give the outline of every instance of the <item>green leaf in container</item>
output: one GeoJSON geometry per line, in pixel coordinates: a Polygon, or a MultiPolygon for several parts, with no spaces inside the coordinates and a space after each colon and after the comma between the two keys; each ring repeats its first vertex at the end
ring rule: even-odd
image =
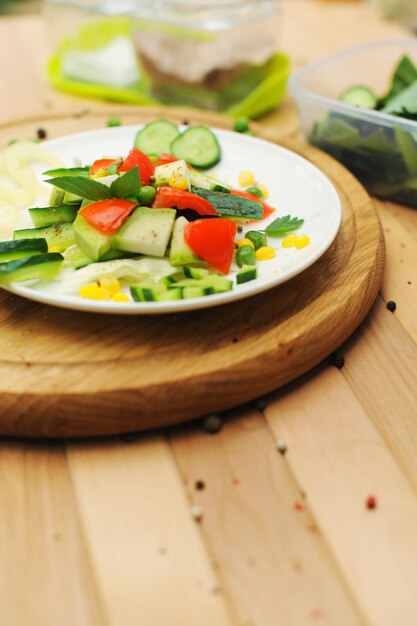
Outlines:
{"type": "Polygon", "coordinates": [[[118,178],[110,185],[110,191],[113,197],[128,199],[128,198],[137,197],[141,189],[141,181],[138,166],[136,166],[118,178]]]}
{"type": "Polygon", "coordinates": [[[114,198],[112,193],[108,187],[100,183],[82,176],[64,176],[62,177],[56,177],[46,182],[54,186],[89,200],[95,201],[114,198]]]}
{"type": "Polygon", "coordinates": [[[384,107],[394,98],[410,85],[417,80],[417,68],[408,56],[404,55],[400,60],[394,72],[390,88],[386,96],[385,96],[379,100],[379,107],[384,107]]]}
{"type": "Polygon", "coordinates": [[[417,118],[417,80],[405,89],[394,98],[392,99],[383,107],[382,112],[405,117],[417,118]]]}

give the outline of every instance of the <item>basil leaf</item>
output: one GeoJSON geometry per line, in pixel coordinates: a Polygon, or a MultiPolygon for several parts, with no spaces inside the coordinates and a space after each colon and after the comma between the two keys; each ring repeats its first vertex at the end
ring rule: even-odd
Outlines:
{"type": "Polygon", "coordinates": [[[56,177],[46,182],[54,186],[89,200],[95,201],[107,199],[111,199],[113,196],[109,188],[103,184],[81,176],[65,176],[61,177],[56,177]]]}
{"type": "Polygon", "coordinates": [[[89,177],[89,167],[87,166],[85,167],[64,168],[52,169],[48,170],[42,173],[45,175],[53,177],[70,176],[78,176],[89,177]]]}
{"type": "Polygon", "coordinates": [[[280,237],[289,232],[297,229],[304,223],[304,219],[299,218],[295,217],[291,217],[291,215],[287,215],[278,218],[271,223],[264,231],[268,236],[276,237],[280,237]]]}
{"type": "Polygon", "coordinates": [[[123,198],[136,197],[139,193],[141,189],[141,181],[138,166],[136,166],[130,170],[121,176],[120,176],[111,184],[110,189],[114,197],[123,198]]]}

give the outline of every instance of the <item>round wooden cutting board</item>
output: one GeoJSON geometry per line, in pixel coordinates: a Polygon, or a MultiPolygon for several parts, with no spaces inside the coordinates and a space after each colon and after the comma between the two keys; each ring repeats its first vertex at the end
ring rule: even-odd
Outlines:
{"type": "MultiPolygon", "coordinates": [[[[157,316],[111,316],[69,311],[43,305],[0,291],[1,349],[0,374],[0,434],[39,437],[89,436],[147,429],[183,421],[238,405],[271,391],[301,375],[328,356],[354,331],[371,307],[381,283],[384,261],[384,243],[379,221],[370,198],[355,178],[333,159],[299,140],[288,138],[279,142],[314,163],[331,179],[340,196],[343,209],[342,225],[334,244],[320,260],[296,278],[272,290],[245,300],[201,311],[157,316]]],[[[27,121],[0,128],[0,146],[13,137],[33,138],[39,126],[46,130],[49,138],[105,126],[109,112],[83,112],[79,114],[27,121]]],[[[231,121],[218,114],[148,107],[122,110],[120,116],[124,124],[141,123],[160,117],[230,129],[231,121]]],[[[256,135],[275,141],[274,134],[255,125],[256,135]]]]}

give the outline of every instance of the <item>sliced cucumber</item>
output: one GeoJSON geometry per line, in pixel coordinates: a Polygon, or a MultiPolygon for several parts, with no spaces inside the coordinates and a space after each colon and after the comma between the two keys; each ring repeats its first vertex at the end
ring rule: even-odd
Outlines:
{"type": "Polygon", "coordinates": [[[57,246],[62,251],[63,251],[70,246],[76,243],[74,233],[73,227],[71,223],[61,223],[41,228],[27,229],[22,229],[14,231],[13,238],[14,240],[27,239],[37,239],[41,238],[46,239],[48,246],[57,246]]]}
{"type": "Polygon", "coordinates": [[[0,284],[5,284],[9,283],[35,279],[48,279],[57,274],[62,264],[64,257],[59,253],[46,253],[22,259],[15,260],[4,263],[0,263],[0,284]]]}
{"type": "Polygon", "coordinates": [[[238,272],[236,276],[236,280],[237,284],[242,284],[249,281],[253,280],[257,278],[257,270],[256,266],[252,266],[248,265],[246,266],[245,266],[238,272]]]}
{"type": "Polygon", "coordinates": [[[217,139],[210,129],[204,126],[195,126],[188,129],[176,138],[171,145],[171,153],[178,158],[183,159],[192,166],[204,169],[210,168],[218,163],[221,158],[221,149],[217,139]]]}
{"type": "Polygon", "coordinates": [[[52,177],[65,176],[84,176],[89,177],[89,166],[84,167],[63,168],[51,169],[43,172],[44,175],[52,177]]]}
{"type": "Polygon", "coordinates": [[[169,153],[173,142],[179,134],[179,130],[177,126],[171,122],[166,120],[158,120],[149,123],[137,133],[135,140],[135,146],[144,153],[150,155],[159,155],[162,153],[169,153]]]}
{"type": "Polygon", "coordinates": [[[235,195],[207,190],[192,186],[191,192],[205,199],[212,204],[220,215],[244,219],[262,219],[264,210],[261,203],[235,195]]]}
{"type": "Polygon", "coordinates": [[[35,227],[39,228],[65,222],[69,223],[74,221],[77,214],[78,207],[73,205],[64,205],[57,207],[38,207],[29,209],[29,214],[35,227]]]}
{"type": "Polygon", "coordinates": [[[203,262],[192,250],[185,241],[184,232],[185,227],[189,222],[184,216],[180,216],[175,221],[171,240],[171,244],[169,258],[171,265],[176,266],[180,266],[193,263],[203,262]]]}
{"type": "Polygon", "coordinates": [[[102,262],[136,256],[125,252],[121,252],[117,250],[111,249],[101,257],[100,257],[98,261],[89,256],[76,244],[66,250],[64,256],[67,261],[71,264],[74,269],[81,269],[81,268],[96,262],[102,262]]]}
{"type": "Polygon", "coordinates": [[[182,290],[178,288],[176,289],[171,289],[169,290],[156,295],[155,298],[156,301],[168,301],[181,300],[182,298],[182,290]]]}
{"type": "Polygon", "coordinates": [[[192,286],[183,288],[182,295],[183,299],[187,299],[206,296],[211,295],[215,293],[214,289],[212,287],[202,286],[192,286]]]}
{"type": "Polygon", "coordinates": [[[60,206],[64,204],[65,191],[56,187],[53,187],[50,196],[49,203],[51,207],[58,206],[60,206]]]}
{"type": "Polygon", "coordinates": [[[224,193],[228,193],[230,191],[231,187],[227,184],[223,182],[200,171],[194,169],[189,172],[190,180],[191,184],[196,187],[213,191],[219,191],[224,193]]]}
{"type": "Polygon", "coordinates": [[[365,86],[359,85],[350,87],[343,92],[340,97],[340,100],[347,104],[361,108],[366,109],[375,109],[378,101],[377,97],[373,91],[369,88],[365,86]]]}
{"type": "Polygon", "coordinates": [[[19,240],[5,241],[0,242],[0,261],[11,261],[16,259],[25,258],[39,254],[45,253],[48,251],[48,247],[46,239],[23,239],[19,240]]]}
{"type": "Polygon", "coordinates": [[[134,300],[140,302],[151,301],[155,301],[157,296],[167,291],[167,287],[159,283],[139,283],[130,287],[131,294],[134,300]]]}
{"type": "Polygon", "coordinates": [[[169,208],[165,209],[152,209],[145,207],[139,207],[130,216],[112,238],[112,244],[115,249],[122,250],[134,253],[158,257],[164,257],[170,239],[174,224],[176,214],[175,210],[169,208]]]}
{"type": "Polygon", "coordinates": [[[202,279],[208,276],[209,274],[209,270],[205,268],[200,268],[188,266],[185,266],[183,269],[184,274],[187,278],[196,279],[202,279]]]}
{"type": "Polygon", "coordinates": [[[73,229],[75,242],[80,247],[84,254],[96,261],[97,261],[112,249],[112,237],[99,231],[87,222],[87,221],[83,216],[79,214],[74,222],[73,229]]]}

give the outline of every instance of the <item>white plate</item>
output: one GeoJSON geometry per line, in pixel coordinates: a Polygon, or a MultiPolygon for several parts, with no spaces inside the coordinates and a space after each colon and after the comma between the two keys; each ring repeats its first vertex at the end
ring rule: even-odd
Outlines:
{"type": "MultiPolygon", "coordinates": [[[[307,234],[311,240],[311,244],[302,249],[281,248],[282,239],[269,238],[269,244],[277,249],[277,256],[271,260],[258,262],[258,278],[242,285],[235,285],[232,291],[199,298],[168,302],[124,303],[88,300],[76,295],[61,294],[54,283],[40,286],[34,282],[16,283],[5,287],[8,291],[32,300],[69,309],[101,313],[124,314],[146,314],[179,312],[205,308],[236,301],[273,288],[299,274],[319,259],[332,243],[339,229],[341,218],[341,206],[337,192],[326,176],[312,164],[300,156],[284,148],[260,139],[214,128],[222,149],[222,161],[213,169],[223,181],[237,187],[238,174],[243,170],[254,172],[256,179],[269,189],[268,203],[276,208],[275,213],[265,221],[250,224],[247,229],[264,227],[280,215],[290,214],[304,219],[304,224],[297,233],[307,234]]],[[[78,158],[86,165],[105,155],[126,155],[131,148],[139,125],[101,129],[72,135],[45,142],[41,145],[55,153],[70,168],[78,158]]]]}

